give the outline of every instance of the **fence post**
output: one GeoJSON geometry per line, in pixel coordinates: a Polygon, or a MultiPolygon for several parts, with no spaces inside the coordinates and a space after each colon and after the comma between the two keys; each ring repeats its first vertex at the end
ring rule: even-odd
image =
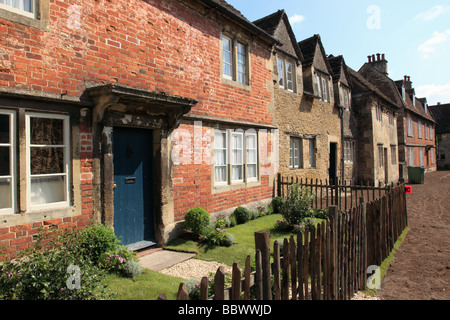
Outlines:
{"type": "Polygon", "coordinates": [[[330,239],[330,264],[329,262],[330,270],[330,282],[331,286],[330,290],[331,294],[330,300],[337,300],[338,296],[338,288],[337,267],[338,263],[337,258],[337,248],[338,250],[337,241],[337,224],[338,210],[337,206],[329,206],[330,228],[331,232],[330,239]]]}
{"type": "Polygon", "coordinates": [[[216,300],[224,300],[224,293],[225,275],[224,268],[221,266],[220,266],[217,271],[215,275],[214,282],[215,291],[214,298],[216,300]]]}
{"type": "Polygon", "coordinates": [[[262,262],[262,273],[263,295],[263,300],[272,300],[271,283],[270,257],[270,231],[259,231],[255,233],[255,246],[256,250],[260,250],[261,254],[262,262]]]}
{"type": "Polygon", "coordinates": [[[364,196],[360,196],[361,214],[361,220],[362,224],[361,226],[363,238],[362,241],[362,261],[363,281],[361,290],[366,290],[367,278],[367,234],[366,217],[366,213],[367,209],[364,196]]]}
{"type": "Polygon", "coordinates": [[[280,197],[281,197],[281,180],[282,178],[281,173],[278,173],[277,182],[277,196],[280,197]]]}

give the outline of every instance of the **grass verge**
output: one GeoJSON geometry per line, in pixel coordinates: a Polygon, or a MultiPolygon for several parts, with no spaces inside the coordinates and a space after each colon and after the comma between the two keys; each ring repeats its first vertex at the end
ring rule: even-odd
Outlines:
{"type": "MultiPolygon", "coordinates": [[[[404,241],[408,232],[409,232],[410,228],[406,227],[401,234],[395,243],[393,248],[391,252],[387,258],[383,261],[380,267],[380,277],[381,275],[380,283],[382,283],[382,280],[386,275],[389,268],[393,263],[394,262],[395,254],[396,253],[398,249],[404,241]]],[[[368,289],[364,291],[363,292],[373,297],[377,294],[377,289],[368,289]]]]}

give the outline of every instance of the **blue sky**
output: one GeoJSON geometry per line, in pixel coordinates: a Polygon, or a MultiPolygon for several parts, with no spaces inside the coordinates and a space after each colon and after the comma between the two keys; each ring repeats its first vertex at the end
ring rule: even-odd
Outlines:
{"type": "Polygon", "coordinates": [[[371,0],[320,0],[316,1],[294,0],[226,0],[252,22],[284,8],[289,18],[298,42],[315,34],[320,34],[327,54],[343,55],[346,62],[351,68],[358,70],[367,60],[369,54],[384,53],[388,62],[389,76],[394,80],[400,80],[406,75],[410,76],[418,97],[427,97],[429,105],[440,103],[450,103],[450,0],[440,1],[371,0]]]}

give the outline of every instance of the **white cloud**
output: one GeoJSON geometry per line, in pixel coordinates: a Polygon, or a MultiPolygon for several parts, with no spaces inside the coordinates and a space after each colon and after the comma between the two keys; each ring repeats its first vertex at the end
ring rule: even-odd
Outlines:
{"type": "Polygon", "coordinates": [[[422,53],[424,58],[426,59],[430,58],[430,54],[435,52],[436,51],[436,47],[437,45],[446,41],[450,38],[450,29],[447,30],[442,32],[435,31],[432,36],[432,37],[428,39],[418,47],[418,50],[422,53]]]}
{"type": "Polygon", "coordinates": [[[416,96],[420,98],[426,97],[429,105],[434,105],[438,102],[445,103],[450,103],[450,83],[442,85],[428,85],[420,86],[415,88],[416,96]]]}
{"type": "Polygon", "coordinates": [[[290,17],[289,16],[289,20],[291,24],[300,23],[304,21],[305,19],[306,18],[302,15],[296,14],[294,15],[290,17]]]}
{"type": "Polygon", "coordinates": [[[417,19],[425,21],[430,21],[434,19],[445,12],[450,10],[450,6],[438,5],[436,5],[432,7],[432,8],[425,12],[420,13],[414,18],[417,19]]]}

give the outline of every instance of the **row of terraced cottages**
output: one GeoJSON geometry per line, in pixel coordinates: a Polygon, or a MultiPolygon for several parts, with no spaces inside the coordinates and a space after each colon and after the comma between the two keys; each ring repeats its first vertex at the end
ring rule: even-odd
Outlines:
{"type": "Polygon", "coordinates": [[[93,221],[109,225],[131,250],[164,244],[182,230],[185,211],[199,205],[214,215],[229,213],[238,205],[259,206],[271,202],[277,173],[315,179],[344,178],[351,182],[368,181],[376,184],[394,182],[405,177],[406,157],[420,155],[425,167],[434,168],[434,120],[408,84],[394,82],[387,77],[385,57],[371,58],[358,72],[348,68],[342,56],[326,55],[319,35],[297,42],[285,12],[280,11],[252,23],[223,0],[143,0],[120,1],[0,0],[0,195],[0,245],[14,251],[29,246],[39,227],[84,227],[93,221]]]}

